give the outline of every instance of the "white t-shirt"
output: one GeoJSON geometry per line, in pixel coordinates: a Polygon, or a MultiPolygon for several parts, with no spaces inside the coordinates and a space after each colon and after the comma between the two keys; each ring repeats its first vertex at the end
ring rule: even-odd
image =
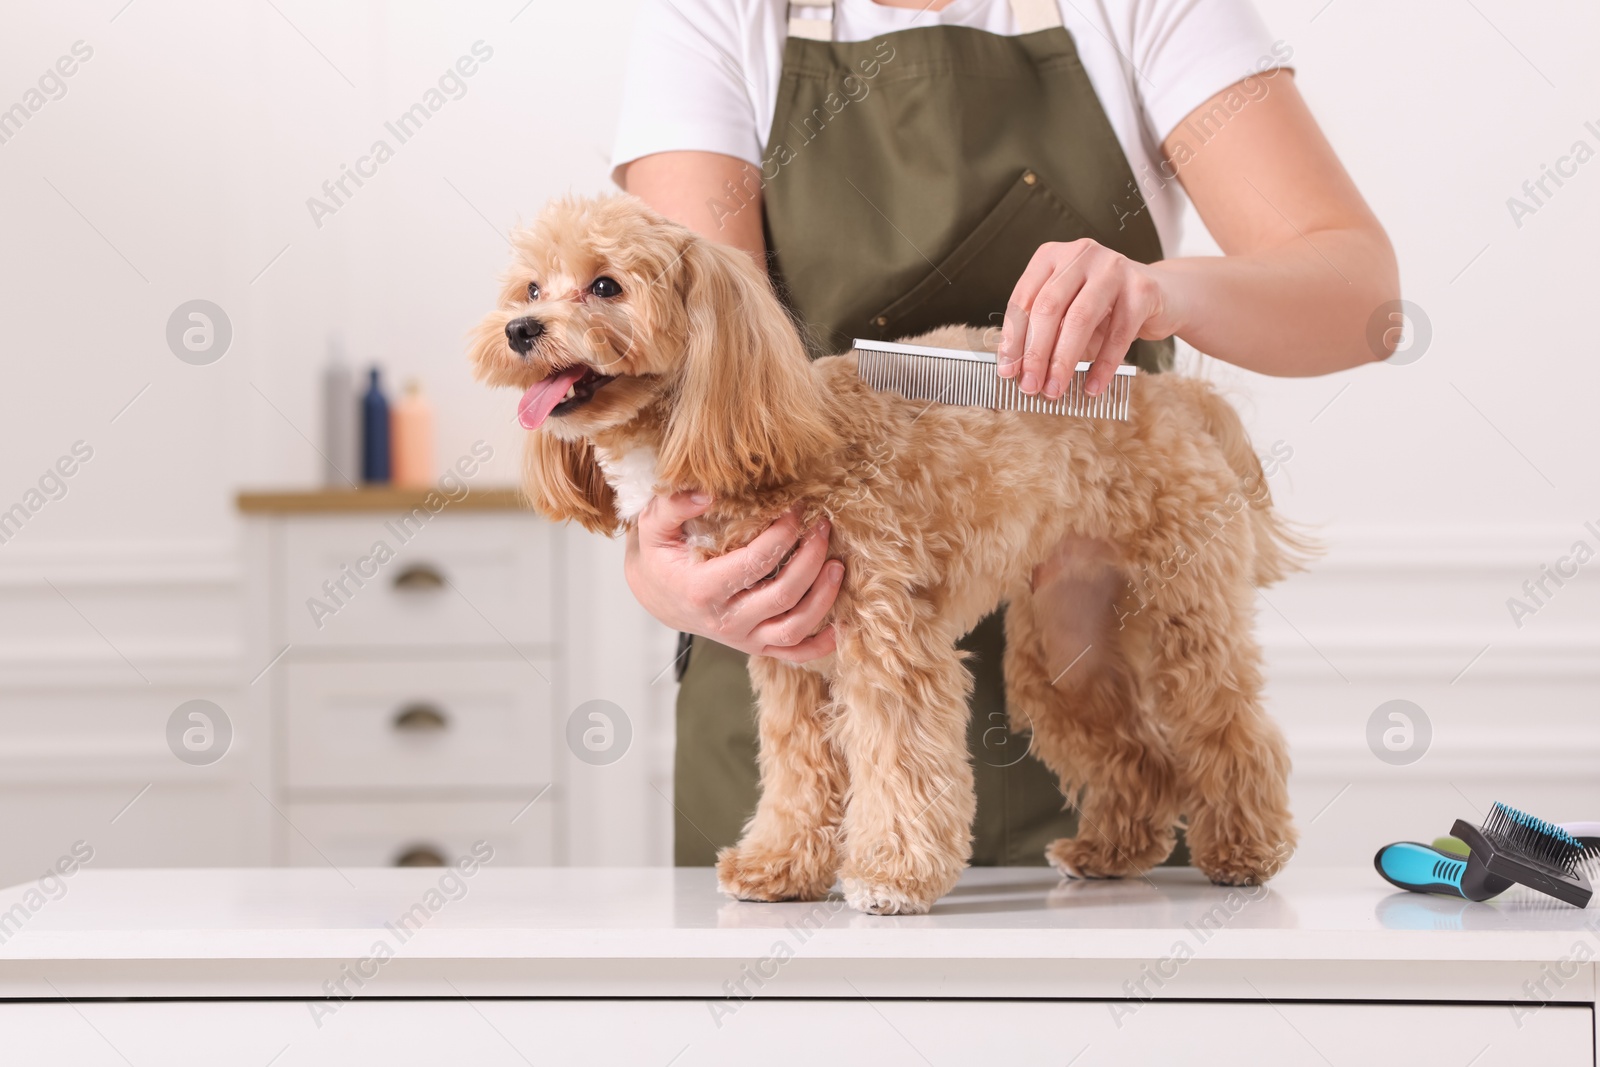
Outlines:
{"type": "MultiPolygon", "coordinates": [[[[1170,254],[1178,245],[1182,193],[1160,151],[1161,142],[1200,104],[1227,87],[1261,71],[1287,66],[1293,49],[1272,39],[1249,0],[1060,0],[1064,26],[1072,34],[1083,65],[1145,197],[1164,248],[1170,254]]],[[[788,25],[787,0],[642,0],[630,47],[621,116],[613,154],[614,176],[635,159],[658,152],[692,150],[725,154],[761,166],[774,115],[788,25]]],[[[938,12],[882,6],[870,0],[836,0],[834,40],[863,41],[885,34],[928,25],[962,26],[1014,36],[1019,30],[1008,0],[956,0],[938,12]]]]}

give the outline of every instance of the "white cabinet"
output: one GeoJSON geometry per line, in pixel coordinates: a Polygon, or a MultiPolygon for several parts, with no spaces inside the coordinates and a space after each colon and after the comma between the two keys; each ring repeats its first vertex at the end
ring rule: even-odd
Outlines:
{"type": "Polygon", "coordinates": [[[274,813],[261,862],[334,866],[428,865],[452,860],[485,839],[512,863],[556,863],[562,803],[559,708],[564,699],[561,578],[562,532],[527,511],[512,491],[479,491],[441,508],[439,496],[392,490],[241,496],[247,523],[245,556],[247,660],[264,666],[247,688],[272,739],[266,772],[274,813]]]}
{"type": "Polygon", "coordinates": [[[559,539],[550,525],[514,511],[457,513],[447,510],[423,520],[415,518],[420,508],[355,516],[300,514],[282,519],[282,581],[277,592],[286,641],[308,648],[409,649],[540,645],[553,640],[551,555],[559,539]]]}
{"type": "Polygon", "coordinates": [[[536,791],[523,798],[515,797],[493,800],[385,800],[321,802],[290,802],[285,813],[297,832],[288,839],[287,862],[300,867],[329,863],[342,867],[409,866],[436,866],[469,854],[478,841],[491,846],[498,861],[513,866],[549,865],[554,860],[554,805],[536,791]]]}
{"type": "Polygon", "coordinates": [[[283,724],[286,736],[285,785],[293,791],[439,790],[443,791],[504,790],[523,792],[550,784],[555,765],[550,748],[553,735],[550,676],[558,670],[556,661],[449,657],[425,661],[375,662],[344,660],[292,663],[287,666],[283,724]]]}
{"type": "Polygon", "coordinates": [[[667,1064],[863,1067],[990,1064],[1092,1067],[1179,1063],[1191,1067],[1321,1067],[1334,1064],[1506,1067],[1592,1065],[1592,1010],[1586,1006],[1550,1007],[1518,1031],[1500,1005],[1175,1002],[1148,1005],[1135,1025],[1117,1028],[1118,1003],[1102,1001],[757,1000],[725,1020],[700,1000],[367,1000],[344,1003],[290,1000],[0,1004],[0,1038],[20,1063],[49,1063],[58,1067],[119,1067],[126,1062],[205,1067],[219,1063],[266,1063],[287,1049],[282,1061],[310,1067],[370,1063],[406,1067],[448,1063],[518,1067],[531,1063],[633,1066],[667,1064]]]}

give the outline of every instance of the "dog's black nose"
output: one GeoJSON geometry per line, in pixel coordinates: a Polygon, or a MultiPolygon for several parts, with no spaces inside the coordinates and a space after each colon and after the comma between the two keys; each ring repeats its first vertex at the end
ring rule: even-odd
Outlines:
{"type": "Polygon", "coordinates": [[[526,354],[532,347],[534,343],[545,331],[544,324],[533,317],[523,317],[510,321],[504,328],[510,347],[519,354],[526,354]]]}

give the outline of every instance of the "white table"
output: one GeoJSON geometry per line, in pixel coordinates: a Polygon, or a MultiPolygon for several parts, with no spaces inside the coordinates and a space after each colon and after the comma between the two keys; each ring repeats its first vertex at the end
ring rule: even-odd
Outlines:
{"type": "Polygon", "coordinates": [[[847,911],[840,902],[757,906],[720,898],[708,870],[509,869],[486,865],[467,879],[434,869],[79,870],[58,899],[0,894],[0,1063],[33,1065],[571,1064],[874,1064],[1361,1064],[1593,1064],[1600,909],[1584,912],[1524,897],[1481,904],[1394,893],[1368,869],[1290,869],[1264,890],[1219,890],[1189,871],[1161,870],[1147,880],[1062,883],[1042,869],[974,870],[928,917],[878,918],[847,911]]]}

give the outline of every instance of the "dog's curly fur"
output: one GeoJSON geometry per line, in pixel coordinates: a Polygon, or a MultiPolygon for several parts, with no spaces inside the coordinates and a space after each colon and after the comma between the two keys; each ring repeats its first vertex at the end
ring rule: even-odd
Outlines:
{"type": "MultiPolygon", "coordinates": [[[[742,545],[797,503],[810,521],[826,515],[847,576],[830,615],[837,652],[802,667],[753,656],[749,668],[759,700],[761,799],[740,843],[719,855],[720,886],[740,900],[820,898],[840,878],[850,904],[869,913],[923,913],[952,886],[969,859],[975,798],[967,745],[969,676],[955,642],[986,614],[1007,603],[1005,671],[1011,730],[1024,733],[1080,812],[1080,833],[1049,846],[1049,862],[1075,877],[1141,873],[1169,855],[1183,813],[1194,864],[1219,884],[1254,884],[1273,875],[1293,849],[1284,740],[1262,709],[1260,653],[1252,637],[1253,587],[1282,578],[1306,547],[1274,515],[1260,465],[1232,408],[1205,383],[1173,374],[1135,378],[1130,422],[1111,422],[923,404],[863,386],[851,355],[808,361],[796,330],[751,257],[700,238],[627,197],[557,201],[514,239],[514,259],[498,305],[476,330],[471,357],[481,381],[526,389],[566,368],[588,366],[594,395],[561,406],[527,439],[526,492],[541,513],[611,534],[626,527],[654,492],[705,489],[715,502],[690,531],[708,556],[742,545]],[[524,354],[508,345],[506,326],[530,318],[544,331],[524,354]]],[[[921,343],[975,348],[978,332],[959,327],[932,332],[921,343]]]]}

